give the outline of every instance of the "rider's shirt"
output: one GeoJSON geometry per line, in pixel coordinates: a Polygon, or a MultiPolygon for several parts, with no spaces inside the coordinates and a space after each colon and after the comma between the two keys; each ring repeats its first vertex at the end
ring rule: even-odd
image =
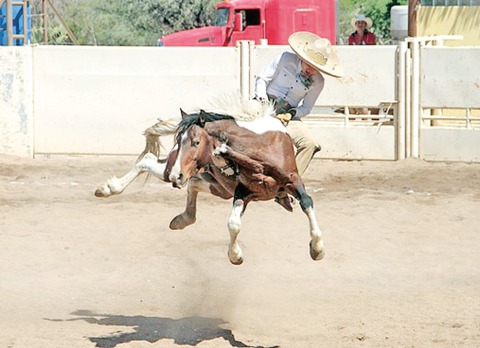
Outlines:
{"type": "Polygon", "coordinates": [[[294,118],[300,118],[310,113],[324,86],[324,77],[318,72],[314,74],[306,81],[304,76],[301,74],[302,70],[300,58],[295,54],[289,52],[285,52],[280,55],[270,64],[266,67],[264,71],[257,76],[255,85],[256,97],[267,99],[269,95],[275,97],[279,101],[284,101],[297,111],[294,118]]]}

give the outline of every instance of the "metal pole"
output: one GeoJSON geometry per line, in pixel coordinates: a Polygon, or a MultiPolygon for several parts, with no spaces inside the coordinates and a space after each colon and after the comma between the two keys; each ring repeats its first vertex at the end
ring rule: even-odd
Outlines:
{"type": "Polygon", "coordinates": [[[411,155],[411,50],[407,47],[406,53],[405,68],[405,94],[406,92],[405,99],[405,155],[408,159],[411,155]]]}
{"type": "Polygon", "coordinates": [[[12,0],[6,0],[6,18],[7,24],[6,22],[7,32],[7,45],[9,46],[13,46],[13,15],[12,0]]]}
{"type": "MultiPolygon", "coordinates": [[[[443,114],[443,110],[441,109],[431,109],[431,115],[434,116],[442,116],[443,114]]],[[[443,47],[444,45],[444,41],[442,40],[433,40],[432,43],[433,46],[438,46],[443,47]]],[[[430,125],[433,126],[438,126],[442,123],[440,122],[442,121],[433,119],[430,121],[430,125]]]]}
{"type": "Polygon", "coordinates": [[[249,51],[249,45],[248,41],[241,40],[239,45],[240,53],[240,91],[242,100],[246,100],[249,99],[249,82],[250,84],[249,77],[250,72],[249,51]]]}
{"type": "Polygon", "coordinates": [[[419,156],[420,119],[419,111],[419,98],[420,62],[420,57],[419,50],[420,42],[412,42],[412,62],[411,97],[411,157],[418,158],[419,156]]]}
{"type": "Polygon", "coordinates": [[[397,160],[401,160],[405,158],[406,149],[405,148],[405,125],[406,93],[405,89],[406,79],[406,64],[407,42],[400,42],[398,46],[398,78],[397,91],[398,95],[397,112],[396,125],[397,133],[396,135],[397,139],[396,143],[397,149],[396,154],[397,160]]]}

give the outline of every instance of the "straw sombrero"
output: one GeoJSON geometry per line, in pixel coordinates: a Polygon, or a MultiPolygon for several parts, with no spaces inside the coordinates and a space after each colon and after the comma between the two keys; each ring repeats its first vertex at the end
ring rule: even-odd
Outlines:
{"type": "Polygon", "coordinates": [[[356,28],[356,22],[361,21],[365,22],[366,24],[366,28],[369,29],[372,27],[373,23],[373,21],[369,18],[362,14],[359,14],[357,17],[352,19],[351,21],[351,25],[355,30],[356,28]]]}
{"type": "Polygon", "coordinates": [[[319,71],[335,77],[343,77],[344,73],[344,69],[335,50],[328,39],[321,38],[314,34],[309,32],[296,32],[289,37],[288,41],[291,48],[300,58],[308,63],[319,71]]]}

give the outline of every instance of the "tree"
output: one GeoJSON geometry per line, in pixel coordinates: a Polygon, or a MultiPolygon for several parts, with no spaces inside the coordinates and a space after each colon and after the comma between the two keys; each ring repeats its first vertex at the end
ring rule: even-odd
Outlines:
{"type": "MultiPolygon", "coordinates": [[[[126,0],[122,1],[114,0],[51,0],[54,5],[77,38],[81,45],[129,45],[136,46],[155,45],[158,38],[167,33],[204,26],[210,23],[216,0],[186,0],[181,2],[174,0],[126,0]]],[[[54,37],[62,38],[49,43],[68,43],[68,37],[60,35],[64,32],[58,25],[58,21],[51,14],[48,21],[49,25],[49,36],[52,40],[54,37]]],[[[38,20],[33,23],[34,42],[43,42],[43,20],[38,20]]],[[[33,13],[40,14],[42,6],[40,0],[33,0],[33,13]]]]}

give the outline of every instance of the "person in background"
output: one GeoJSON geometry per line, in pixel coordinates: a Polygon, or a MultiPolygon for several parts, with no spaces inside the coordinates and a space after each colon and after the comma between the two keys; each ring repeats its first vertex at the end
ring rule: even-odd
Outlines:
{"type": "MultiPolygon", "coordinates": [[[[295,53],[284,52],[278,56],[256,77],[255,86],[255,99],[274,101],[276,116],[286,127],[296,149],[296,161],[299,174],[303,176],[315,153],[321,149],[308,127],[301,119],[310,113],[324,87],[324,74],[338,78],[343,76],[344,71],[337,54],[328,39],[322,38],[310,32],[298,32],[291,35],[288,41],[291,48],[295,53]]],[[[286,194],[277,196],[277,202],[291,211],[290,198],[286,194]]]]}
{"type": "Polygon", "coordinates": [[[374,33],[369,31],[373,24],[372,20],[364,15],[361,14],[351,20],[351,25],[356,31],[351,34],[348,39],[348,45],[376,45],[376,37],[374,33]]]}

